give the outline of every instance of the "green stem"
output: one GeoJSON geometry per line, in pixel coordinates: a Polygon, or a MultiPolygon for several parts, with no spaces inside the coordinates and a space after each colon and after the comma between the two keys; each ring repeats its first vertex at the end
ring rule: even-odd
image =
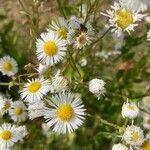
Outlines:
{"type": "Polygon", "coordinates": [[[101,118],[100,117],[100,122],[107,125],[115,128],[119,130],[124,130],[124,128],[117,125],[113,123],[108,122],[108,121],[101,118]]]}
{"type": "MultiPolygon", "coordinates": [[[[101,124],[102,123],[106,125],[110,126],[118,130],[120,130],[124,131],[124,127],[121,127],[113,123],[108,122],[107,120],[100,118],[102,117],[97,116],[97,120],[98,118],[101,124]]],[[[92,117],[94,117],[92,115],[88,114],[87,115],[87,116],[92,117]]]]}
{"type": "Polygon", "coordinates": [[[70,52],[69,50],[70,62],[73,64],[71,65],[73,69],[77,70],[78,73],[81,78],[82,78],[82,77],[76,65],[71,53],[70,52]]]}

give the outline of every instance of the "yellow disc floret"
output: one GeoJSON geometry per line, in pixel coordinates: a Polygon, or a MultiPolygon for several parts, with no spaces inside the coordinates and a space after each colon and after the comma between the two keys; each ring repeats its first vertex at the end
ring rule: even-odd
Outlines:
{"type": "Polygon", "coordinates": [[[150,140],[147,140],[142,144],[141,149],[142,150],[150,150],[150,140]]]}
{"type": "Polygon", "coordinates": [[[116,23],[120,28],[125,29],[131,24],[133,23],[133,14],[132,13],[129,9],[124,8],[117,10],[114,14],[115,19],[116,17],[116,23]]]}
{"type": "Polygon", "coordinates": [[[68,32],[66,28],[59,28],[57,31],[59,35],[63,37],[64,38],[68,37],[67,36],[67,32],[68,32]]]}
{"type": "Polygon", "coordinates": [[[45,54],[50,55],[48,56],[52,56],[56,54],[58,49],[58,48],[55,42],[53,41],[46,41],[43,46],[43,47],[45,54]]]}
{"type": "Polygon", "coordinates": [[[34,93],[38,91],[41,87],[41,82],[37,81],[34,82],[29,84],[28,87],[27,87],[29,92],[34,93]]]}
{"type": "Polygon", "coordinates": [[[131,134],[131,140],[135,142],[139,139],[139,133],[135,131],[134,130],[131,134]]]}
{"type": "Polygon", "coordinates": [[[61,104],[59,107],[58,105],[57,112],[56,111],[57,115],[61,120],[66,121],[70,120],[72,118],[73,114],[73,109],[71,105],[69,104],[61,104]]]}
{"type": "Polygon", "coordinates": [[[10,71],[12,68],[12,64],[9,62],[5,62],[3,63],[3,67],[6,71],[10,71]]]}
{"type": "Polygon", "coordinates": [[[129,104],[128,107],[129,110],[134,110],[135,109],[135,105],[131,104],[129,104]]]}
{"type": "Polygon", "coordinates": [[[5,130],[0,133],[0,137],[4,140],[9,140],[11,137],[12,133],[8,130],[5,130]]]}
{"type": "Polygon", "coordinates": [[[5,110],[9,109],[11,105],[9,101],[5,101],[4,107],[4,111],[5,110]]]}
{"type": "Polygon", "coordinates": [[[20,107],[16,107],[15,110],[16,115],[21,115],[23,113],[23,109],[20,107]]]}

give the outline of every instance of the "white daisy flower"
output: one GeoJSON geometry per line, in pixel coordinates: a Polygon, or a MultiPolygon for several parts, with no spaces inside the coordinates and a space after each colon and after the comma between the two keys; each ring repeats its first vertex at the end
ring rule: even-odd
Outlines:
{"type": "Polygon", "coordinates": [[[130,35],[130,31],[134,31],[134,28],[139,25],[136,23],[142,20],[142,19],[145,15],[140,14],[139,11],[136,11],[125,1],[120,0],[117,4],[116,1],[112,7],[111,5],[111,9],[106,11],[106,13],[100,13],[103,15],[109,17],[109,19],[110,27],[114,28],[111,30],[116,33],[118,35],[120,35],[120,32],[125,31],[127,31],[130,35]]]}
{"type": "Polygon", "coordinates": [[[52,21],[50,25],[49,24],[49,29],[46,31],[51,32],[51,30],[57,32],[57,34],[61,37],[65,39],[67,38],[68,28],[68,22],[65,18],[61,17],[56,18],[58,19],[52,20],[52,21]]]}
{"type": "Polygon", "coordinates": [[[139,112],[139,108],[138,107],[135,103],[131,102],[133,103],[129,103],[128,101],[124,103],[122,107],[122,115],[124,119],[126,117],[132,119],[136,118],[139,112]]]}
{"type": "Polygon", "coordinates": [[[42,33],[39,39],[37,39],[36,44],[37,51],[36,49],[36,51],[38,59],[40,62],[46,65],[53,65],[58,63],[62,60],[66,53],[67,48],[66,45],[66,41],[59,36],[56,32],[51,31],[50,33],[50,31],[47,33],[42,33]]]}
{"type": "Polygon", "coordinates": [[[148,0],[135,0],[137,1],[129,0],[122,0],[127,3],[129,4],[127,5],[130,5],[134,10],[138,11],[142,11],[143,12],[147,10],[148,10],[148,9],[150,6],[150,1],[148,0]]]}
{"type": "Polygon", "coordinates": [[[21,92],[21,98],[30,103],[38,102],[42,100],[43,96],[47,94],[50,90],[50,85],[49,81],[44,79],[45,78],[39,78],[41,79],[35,78],[37,79],[28,80],[28,82],[24,87],[21,92]]]}
{"type": "Polygon", "coordinates": [[[125,131],[123,135],[123,139],[127,142],[126,143],[134,147],[136,147],[141,146],[144,141],[144,136],[143,132],[141,128],[133,125],[129,126],[128,126],[125,131]]]}
{"type": "Polygon", "coordinates": [[[26,107],[22,101],[16,101],[14,102],[13,102],[10,111],[9,109],[9,113],[13,121],[14,120],[16,122],[20,122],[25,121],[27,116],[26,107]]]}
{"type": "Polygon", "coordinates": [[[20,132],[20,130],[21,132],[20,127],[16,127],[15,125],[12,125],[8,123],[5,123],[1,125],[0,128],[0,148],[1,150],[10,149],[14,144],[15,143],[19,140],[21,140],[23,137],[20,132]]]}
{"type": "Polygon", "coordinates": [[[143,118],[143,127],[146,129],[150,130],[150,115],[145,115],[143,118]]]}
{"type": "Polygon", "coordinates": [[[102,94],[103,96],[106,91],[104,85],[105,87],[105,82],[103,80],[97,79],[92,79],[89,83],[89,91],[98,97],[99,98],[102,94]]]}
{"type": "Polygon", "coordinates": [[[124,145],[120,143],[116,144],[114,144],[112,148],[112,150],[129,150],[128,147],[127,147],[124,145]]]}
{"type": "Polygon", "coordinates": [[[142,101],[145,107],[150,109],[150,96],[147,96],[143,97],[142,101]]]}
{"type": "Polygon", "coordinates": [[[147,33],[147,41],[150,42],[150,29],[147,33]]]}
{"type": "Polygon", "coordinates": [[[60,92],[62,93],[57,94],[51,98],[51,101],[49,101],[49,105],[53,108],[51,108],[46,107],[45,109],[44,116],[45,120],[46,118],[47,124],[50,128],[53,127],[53,131],[55,132],[62,133],[72,132],[77,129],[80,125],[82,125],[84,119],[85,111],[84,106],[82,103],[81,99],[77,98],[74,97],[74,94],[70,93],[60,92]]]}
{"type": "Polygon", "coordinates": [[[43,116],[44,112],[45,104],[43,101],[39,101],[41,102],[31,103],[28,105],[28,110],[27,108],[28,112],[28,115],[31,120],[32,120],[39,117],[43,116]]]}
{"type": "Polygon", "coordinates": [[[0,112],[3,114],[8,112],[11,107],[12,103],[13,103],[12,100],[13,99],[9,99],[3,96],[1,97],[0,98],[0,112]]]}
{"type": "Polygon", "coordinates": [[[94,30],[90,23],[88,21],[84,26],[84,20],[80,18],[75,18],[71,20],[70,19],[69,26],[69,30],[68,34],[67,39],[69,43],[69,44],[73,44],[73,42],[75,47],[80,49],[86,46],[86,45],[90,45],[92,42],[94,38],[94,30]]]}
{"type": "Polygon", "coordinates": [[[2,58],[0,58],[0,71],[1,71],[3,75],[11,76],[15,75],[18,71],[18,65],[15,59],[9,56],[5,56],[2,58]]]}
{"type": "Polygon", "coordinates": [[[53,93],[57,93],[68,90],[69,88],[69,81],[63,76],[57,74],[52,78],[51,85],[51,92],[53,93]]]}

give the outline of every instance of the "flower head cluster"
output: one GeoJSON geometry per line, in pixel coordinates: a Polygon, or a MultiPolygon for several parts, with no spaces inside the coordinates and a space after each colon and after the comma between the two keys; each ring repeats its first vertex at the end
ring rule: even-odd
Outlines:
{"type": "Polygon", "coordinates": [[[121,30],[122,31],[127,31],[130,35],[130,31],[133,31],[136,26],[138,26],[137,22],[141,21],[144,16],[145,15],[140,14],[138,9],[137,11],[136,9],[135,11],[134,6],[130,5],[127,1],[121,0],[118,1],[120,2],[115,2],[113,6],[111,6],[111,9],[106,11],[106,13],[102,13],[103,15],[108,17],[109,19],[110,27],[114,28],[111,30],[116,33],[118,35],[120,35],[121,30]]]}
{"type": "Polygon", "coordinates": [[[17,127],[16,125],[12,125],[8,123],[5,123],[1,125],[0,128],[0,149],[2,150],[9,149],[17,142],[21,140],[27,135],[27,131],[25,126],[21,126],[17,127]]]}
{"type": "Polygon", "coordinates": [[[5,56],[2,58],[0,58],[0,73],[1,71],[3,75],[6,75],[10,77],[10,76],[14,76],[18,71],[18,65],[15,59],[10,57],[11,56],[5,56]]]}

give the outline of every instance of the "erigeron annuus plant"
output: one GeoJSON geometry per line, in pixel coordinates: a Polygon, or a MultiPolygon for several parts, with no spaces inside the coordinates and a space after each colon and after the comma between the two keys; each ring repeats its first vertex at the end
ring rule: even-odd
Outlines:
{"type": "MultiPolygon", "coordinates": [[[[1,87],[8,87],[7,91],[0,95],[0,111],[3,119],[3,123],[0,128],[0,149],[9,149],[17,142],[21,140],[26,136],[26,140],[22,141],[25,143],[32,137],[42,141],[41,145],[43,149],[48,149],[50,144],[55,145],[55,141],[61,141],[62,149],[69,149],[69,143],[74,144],[81,149],[82,145],[87,145],[86,149],[100,149],[125,150],[144,149],[148,150],[149,146],[149,137],[144,133],[149,133],[149,117],[150,113],[149,86],[145,82],[149,81],[149,64],[149,58],[150,54],[149,45],[149,32],[147,29],[147,25],[144,21],[145,14],[142,8],[135,10],[133,4],[123,0],[109,4],[110,10],[103,9],[104,2],[99,0],[87,1],[82,1],[77,5],[78,9],[74,9],[68,4],[73,10],[67,11],[62,1],[57,1],[59,10],[61,14],[50,20],[46,27],[39,31],[38,24],[40,20],[38,11],[43,3],[37,0],[32,2],[33,12],[30,12],[25,6],[23,1],[19,0],[19,3],[24,14],[30,24],[30,29],[31,35],[29,51],[30,58],[24,68],[24,73],[22,73],[22,69],[19,63],[15,59],[10,56],[3,56],[0,60],[0,70],[3,76],[8,76],[9,82],[0,82],[1,87]],[[147,47],[143,53],[138,55],[138,50],[135,51],[134,47],[144,43],[147,47]],[[136,27],[139,26],[137,30],[142,30],[139,21],[146,28],[144,33],[136,34],[136,27]],[[25,126],[16,127],[15,125],[8,124],[9,120],[18,125],[26,125],[29,130],[28,137],[25,126]],[[48,140],[46,143],[43,137],[38,138],[42,129],[48,140]],[[142,82],[145,86],[144,90],[138,88],[138,82],[142,82]],[[109,146],[104,144],[106,139],[112,142],[109,146]],[[14,89],[15,97],[8,93],[14,89]],[[107,19],[108,16],[109,20],[104,23],[103,19],[107,19]],[[37,16],[36,20],[32,20],[34,15],[37,16]],[[115,33],[118,36],[112,41],[115,33]],[[63,136],[64,140],[60,140],[63,136]],[[116,50],[109,50],[114,48],[116,50]],[[143,119],[141,122],[139,118],[143,119]],[[77,143],[75,141],[79,139],[77,143]]],[[[32,142],[36,144],[34,140],[32,142]]]]}

